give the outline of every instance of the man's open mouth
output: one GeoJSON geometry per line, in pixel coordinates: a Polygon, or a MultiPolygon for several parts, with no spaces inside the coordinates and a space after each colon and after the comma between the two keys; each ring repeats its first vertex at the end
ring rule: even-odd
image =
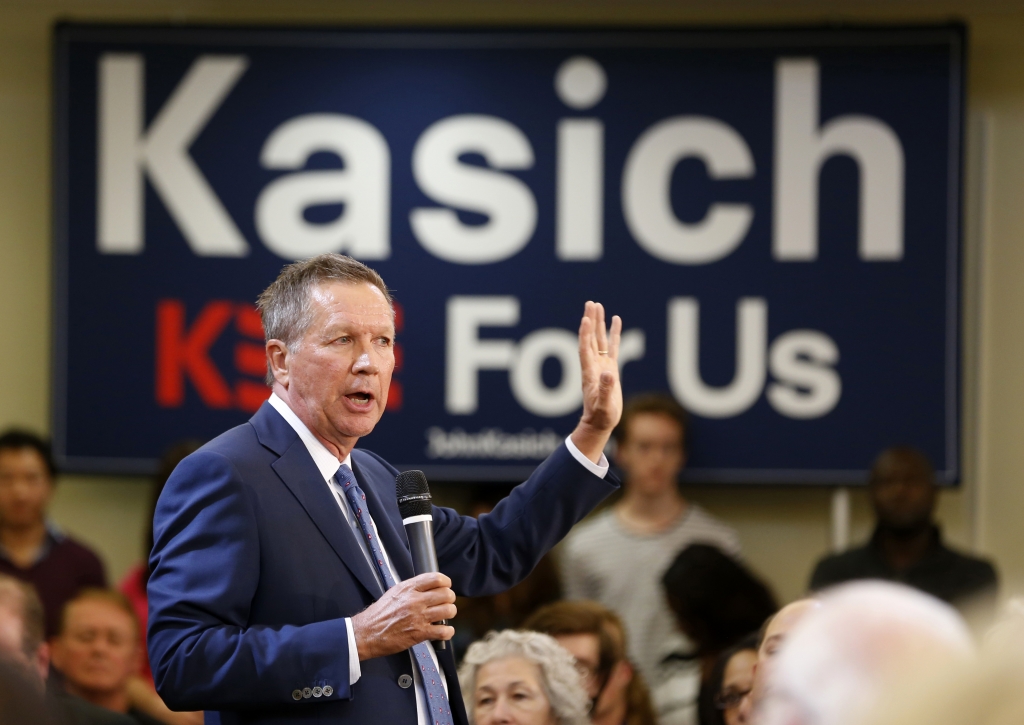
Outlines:
{"type": "Polygon", "coordinates": [[[346,395],[349,399],[356,403],[361,403],[359,404],[367,403],[373,400],[373,394],[366,392],[357,392],[355,393],[351,393],[346,395]]]}

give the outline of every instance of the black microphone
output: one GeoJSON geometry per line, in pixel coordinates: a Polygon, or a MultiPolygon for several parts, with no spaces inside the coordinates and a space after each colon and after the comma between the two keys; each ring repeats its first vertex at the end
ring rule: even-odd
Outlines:
{"type": "MultiPolygon", "coordinates": [[[[422,471],[412,470],[400,473],[396,479],[396,492],[399,511],[409,539],[415,575],[439,571],[432,529],[432,501],[427,480],[422,471]]],[[[434,643],[444,650],[446,645],[443,639],[434,643]]],[[[439,624],[447,624],[446,620],[442,620],[439,624]]]]}

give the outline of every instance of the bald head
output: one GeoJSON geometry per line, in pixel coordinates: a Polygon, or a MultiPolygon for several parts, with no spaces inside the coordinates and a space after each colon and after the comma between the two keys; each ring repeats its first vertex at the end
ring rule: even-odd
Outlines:
{"type": "Polygon", "coordinates": [[[759,709],[765,690],[765,684],[772,666],[772,661],[791,630],[810,612],[814,611],[819,605],[818,600],[809,598],[795,601],[782,608],[765,623],[759,643],[751,690],[742,700],[739,709],[739,714],[742,722],[754,722],[754,711],[759,709]]]}
{"type": "Polygon", "coordinates": [[[766,662],[773,658],[784,640],[792,629],[810,612],[818,608],[821,603],[816,599],[808,598],[795,601],[787,605],[772,616],[765,626],[763,635],[759,644],[758,655],[759,662],[766,662]]]}
{"type": "Polygon", "coordinates": [[[952,607],[930,596],[898,584],[872,581],[847,584],[830,591],[822,598],[820,607],[806,614],[780,648],[768,674],[760,709],[759,725],[850,725],[876,702],[886,687],[899,687],[907,678],[931,667],[971,656],[974,645],[964,622],[952,607]]]}
{"type": "Polygon", "coordinates": [[[869,490],[873,506],[880,525],[890,530],[901,532],[912,532],[930,526],[935,505],[937,492],[932,465],[920,450],[908,447],[894,447],[883,451],[873,465],[869,481],[869,490]]]}

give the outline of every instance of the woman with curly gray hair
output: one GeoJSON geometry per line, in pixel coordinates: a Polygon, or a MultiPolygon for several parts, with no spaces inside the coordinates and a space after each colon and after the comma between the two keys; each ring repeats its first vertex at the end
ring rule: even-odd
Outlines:
{"type": "Polygon", "coordinates": [[[459,677],[471,725],[587,725],[588,697],[573,657],[550,636],[535,632],[506,630],[501,632],[491,632],[468,648],[459,671],[459,677]]]}

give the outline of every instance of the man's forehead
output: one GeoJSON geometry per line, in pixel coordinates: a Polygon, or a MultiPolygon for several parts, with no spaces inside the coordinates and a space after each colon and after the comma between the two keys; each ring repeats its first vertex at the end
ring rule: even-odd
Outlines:
{"type": "Polygon", "coordinates": [[[24,629],[24,624],[20,615],[12,610],[11,607],[5,604],[0,604],[0,650],[9,651],[13,651],[20,650],[24,629]]]}
{"type": "Polygon", "coordinates": [[[43,458],[36,449],[28,446],[23,447],[12,447],[0,448],[0,463],[7,465],[24,465],[28,464],[34,466],[45,467],[45,462],[43,458]]]}
{"type": "Polygon", "coordinates": [[[778,612],[772,619],[765,632],[765,642],[783,636],[791,629],[810,611],[817,608],[820,604],[815,600],[806,599],[791,603],[778,612]]]}
{"type": "Polygon", "coordinates": [[[393,310],[381,291],[375,286],[369,283],[353,283],[329,282],[317,286],[312,293],[315,306],[319,308],[321,319],[328,324],[347,320],[368,322],[372,320],[393,322],[393,310]]]}
{"type": "Polygon", "coordinates": [[[130,628],[135,625],[131,615],[116,603],[98,599],[85,599],[69,604],[66,613],[66,623],[70,626],[109,626],[113,623],[123,624],[130,628]]]}

